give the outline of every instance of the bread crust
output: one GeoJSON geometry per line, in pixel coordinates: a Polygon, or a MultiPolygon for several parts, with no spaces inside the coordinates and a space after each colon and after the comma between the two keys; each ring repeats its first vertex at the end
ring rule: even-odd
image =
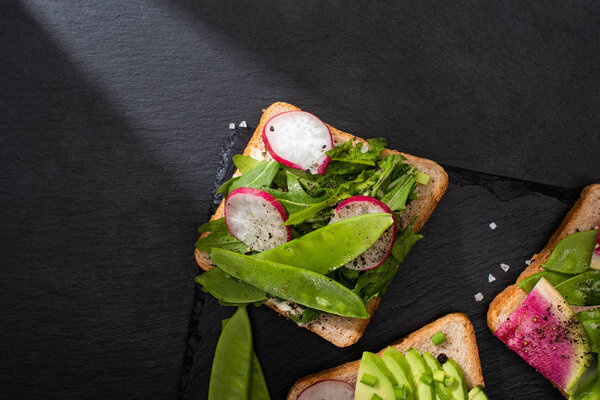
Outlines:
{"type": "MultiPolygon", "coordinates": [[[[531,263],[520,275],[517,280],[517,283],[522,280],[536,273],[541,272],[543,263],[547,260],[555,246],[565,237],[577,232],[593,229],[600,221],[600,184],[593,184],[584,188],[578,200],[567,214],[542,251],[532,257],[531,263]]],[[[494,334],[500,325],[511,315],[528,294],[515,284],[509,286],[493,299],[489,307],[487,315],[487,320],[488,326],[494,334]]],[[[562,392],[567,397],[566,393],[562,392]]]]}
{"type": "MultiPolygon", "coordinates": [[[[470,321],[466,315],[461,313],[451,313],[427,325],[390,345],[403,352],[412,347],[421,352],[430,352],[435,356],[442,353],[458,362],[464,372],[469,389],[477,385],[484,385],[484,383],[474,329],[470,321]],[[432,345],[431,336],[438,331],[443,331],[448,340],[439,346],[432,345]]],[[[345,364],[304,377],[295,382],[287,396],[287,400],[295,400],[304,389],[319,381],[329,379],[343,380],[355,387],[360,360],[356,360],[345,364]]],[[[376,354],[381,355],[385,348],[376,354]]]]}
{"type": "MultiPolygon", "coordinates": [[[[414,232],[418,232],[429,218],[445,192],[448,184],[448,176],[444,169],[438,164],[433,161],[393,150],[385,149],[381,155],[400,154],[404,156],[408,164],[415,166],[418,170],[431,176],[429,184],[425,186],[417,185],[416,191],[419,197],[410,203],[400,219],[401,226],[407,226],[415,216],[414,232]]],[[[319,319],[307,324],[300,324],[304,328],[308,329],[339,347],[347,347],[359,340],[379,304],[381,297],[376,297],[368,302],[366,306],[370,315],[369,319],[363,319],[344,317],[323,313],[319,319]]],[[[300,109],[288,103],[278,102],[268,107],[263,113],[259,123],[243,154],[254,158],[258,160],[271,159],[262,138],[263,127],[270,118],[282,112],[300,110],[300,109]]],[[[195,249],[195,258],[201,269],[208,270],[214,266],[208,254],[195,249]]],[[[332,134],[335,145],[341,144],[355,137],[349,133],[343,132],[327,124],[332,134]]],[[[264,303],[282,315],[288,317],[287,311],[272,299],[264,303]]],[[[210,220],[215,220],[224,217],[224,201],[222,201],[210,220]]],[[[356,137],[356,140],[366,144],[366,140],[356,137]]],[[[199,237],[203,237],[210,232],[205,232],[199,237]]],[[[234,176],[239,175],[239,171],[235,171],[234,176]]]]}

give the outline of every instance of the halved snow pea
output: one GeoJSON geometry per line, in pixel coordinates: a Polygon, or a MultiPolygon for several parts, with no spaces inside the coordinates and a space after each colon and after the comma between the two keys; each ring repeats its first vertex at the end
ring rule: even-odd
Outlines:
{"type": "Polygon", "coordinates": [[[260,362],[255,352],[253,351],[251,370],[250,387],[249,389],[250,393],[249,400],[270,400],[270,396],[267,385],[260,362]]]}
{"type": "Polygon", "coordinates": [[[227,273],[256,287],[268,293],[280,298],[315,309],[338,315],[359,318],[368,318],[369,314],[362,300],[353,292],[334,280],[318,273],[287,265],[240,254],[220,249],[214,248],[211,253],[211,258],[216,265],[227,273]]]}
{"type": "Polygon", "coordinates": [[[597,229],[588,231],[580,232],[568,236],[564,238],[556,245],[547,261],[542,265],[545,270],[569,274],[578,274],[584,272],[589,268],[592,254],[598,233],[597,229]]]}
{"type": "Polygon", "coordinates": [[[596,305],[600,304],[600,271],[591,270],[575,276],[555,286],[555,287],[567,301],[571,305],[583,306],[588,305],[596,305]]]}
{"type": "Polygon", "coordinates": [[[222,303],[232,304],[236,305],[266,301],[267,297],[265,292],[235,278],[218,268],[214,268],[205,272],[195,278],[195,282],[202,285],[203,290],[209,293],[222,303]]]}
{"type": "Polygon", "coordinates": [[[253,352],[252,343],[252,336],[249,318],[245,308],[241,306],[228,321],[223,324],[222,332],[218,341],[212,365],[208,398],[210,400],[227,400],[232,399],[249,400],[250,384],[253,352]]]}
{"type": "Polygon", "coordinates": [[[546,279],[555,287],[559,284],[563,282],[572,277],[572,275],[565,274],[551,271],[543,271],[532,275],[518,282],[518,286],[525,291],[529,293],[542,277],[546,279]]]}
{"type": "Polygon", "coordinates": [[[383,233],[393,222],[393,217],[387,213],[375,213],[361,215],[345,219],[333,224],[315,230],[301,237],[269,250],[255,255],[253,257],[290,265],[319,273],[324,275],[344,265],[353,260],[372,246],[383,233]]]}

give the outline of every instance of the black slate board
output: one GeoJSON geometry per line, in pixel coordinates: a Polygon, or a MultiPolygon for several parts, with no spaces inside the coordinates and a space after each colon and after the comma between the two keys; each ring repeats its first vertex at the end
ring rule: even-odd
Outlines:
{"type": "Polygon", "coordinates": [[[248,132],[226,130],[229,122],[256,124],[262,108],[277,100],[289,101],[316,114],[337,127],[364,137],[386,136],[391,147],[436,160],[448,168],[452,184],[423,232],[426,236],[411,253],[361,341],[348,349],[337,349],[310,332],[298,328],[264,307],[251,310],[256,346],[275,399],[281,399],[297,377],[358,358],[362,350],[375,350],[449,311],[466,311],[476,326],[485,378],[492,398],[560,399],[558,392],[494,338],[485,327],[485,311],[491,298],[515,279],[531,254],[541,249],[584,185],[600,181],[598,150],[600,143],[600,3],[593,1],[564,2],[398,1],[221,2],[188,0],[55,2],[27,0],[0,3],[0,244],[0,380],[4,399],[204,398],[220,320],[232,312],[193,287],[195,228],[208,218],[215,176],[230,164],[219,165],[225,142],[241,147],[248,132]],[[476,304],[472,295],[481,289],[486,300],[476,304]],[[512,266],[506,274],[498,268],[500,261],[512,266]],[[495,232],[486,227],[491,220],[499,224],[495,232]],[[498,280],[487,284],[490,271],[498,280]]]}

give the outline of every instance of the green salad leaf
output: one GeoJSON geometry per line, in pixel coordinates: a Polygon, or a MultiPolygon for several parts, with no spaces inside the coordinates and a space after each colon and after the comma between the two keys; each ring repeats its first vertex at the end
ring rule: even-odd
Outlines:
{"type": "MultiPolygon", "coordinates": [[[[216,192],[225,196],[226,196],[233,190],[240,187],[247,187],[259,189],[264,186],[269,187],[272,183],[279,169],[280,164],[276,161],[272,160],[270,161],[264,160],[254,167],[241,175],[241,176],[232,178],[223,184],[216,192]]],[[[244,159],[244,166],[249,166],[249,161],[244,159]]]]}

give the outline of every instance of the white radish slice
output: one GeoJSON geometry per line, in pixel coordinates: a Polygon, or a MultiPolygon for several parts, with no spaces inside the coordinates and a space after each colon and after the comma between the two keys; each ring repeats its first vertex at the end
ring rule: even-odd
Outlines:
{"type": "Polygon", "coordinates": [[[263,129],[262,137],[268,151],[275,160],[289,167],[308,171],[313,174],[324,174],[330,158],[324,153],[334,147],[331,133],[327,125],[314,115],[303,111],[288,111],[276,115],[267,121],[263,129]]]}
{"type": "MultiPolygon", "coordinates": [[[[390,254],[396,238],[398,228],[395,221],[371,247],[354,260],[344,266],[356,270],[367,270],[375,268],[381,265],[387,258],[390,254]]],[[[388,213],[393,214],[390,208],[384,203],[375,198],[368,196],[353,196],[340,203],[336,208],[329,223],[333,223],[343,219],[369,213],[388,213]]]]}
{"type": "Polygon", "coordinates": [[[349,384],[343,381],[337,380],[322,380],[310,386],[300,393],[296,400],[354,400],[354,388],[349,384]]]}
{"type": "Polygon", "coordinates": [[[225,220],[230,233],[253,250],[263,252],[291,240],[291,227],[280,225],[289,218],[284,208],[275,197],[268,193],[254,188],[240,187],[232,191],[228,196],[225,203],[225,220]]]}

